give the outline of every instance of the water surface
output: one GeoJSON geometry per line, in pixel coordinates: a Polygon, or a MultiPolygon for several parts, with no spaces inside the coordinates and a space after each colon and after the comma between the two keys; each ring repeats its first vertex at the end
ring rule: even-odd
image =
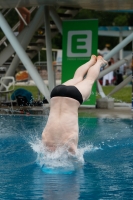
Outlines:
{"type": "Polygon", "coordinates": [[[0,118],[0,199],[3,200],[26,199],[37,200],[41,199],[52,200],[50,199],[59,200],[78,200],[101,200],[105,199],[118,200],[120,199],[129,200],[133,198],[133,120],[129,119],[119,119],[85,118],[79,118],[80,131],[79,140],[79,160],[72,161],[65,155],[59,152],[51,158],[51,166],[58,164],[58,168],[52,169],[54,171],[48,171],[43,168],[47,162],[47,156],[42,157],[41,152],[41,134],[46,123],[47,117],[41,116],[25,116],[1,115],[0,118]],[[83,167],[76,167],[83,158],[83,167]],[[59,167],[60,165],[64,166],[65,171],[59,167]],[[76,164],[74,167],[74,161],[76,164]]]}

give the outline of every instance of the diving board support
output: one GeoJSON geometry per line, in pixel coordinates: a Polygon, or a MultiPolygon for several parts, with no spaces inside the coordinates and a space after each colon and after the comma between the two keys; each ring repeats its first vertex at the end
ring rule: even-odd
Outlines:
{"type": "MultiPolygon", "coordinates": [[[[18,39],[18,40],[23,48],[25,49],[27,46],[32,37],[33,37],[34,33],[43,22],[43,19],[42,19],[44,15],[43,8],[44,7],[40,7],[37,12],[34,18],[30,24],[29,27],[24,29],[20,34],[21,37],[19,38],[18,39]],[[24,38],[25,39],[22,39],[22,35],[24,38]],[[24,35],[28,36],[26,37],[24,37],[24,35]]],[[[11,64],[6,72],[5,76],[13,76],[15,72],[16,68],[19,64],[20,60],[17,54],[16,54],[14,58],[13,59],[11,64]]],[[[9,52],[5,52],[7,56],[7,54],[9,52]]],[[[7,51],[9,51],[8,48],[7,51]]]]}
{"type": "Polygon", "coordinates": [[[62,34],[62,22],[59,16],[56,11],[53,7],[49,7],[50,16],[51,16],[57,27],[60,33],[62,34]]]}
{"type": "MultiPolygon", "coordinates": [[[[132,55],[128,55],[128,56],[124,58],[124,59],[119,61],[108,68],[104,69],[106,70],[101,71],[98,77],[98,79],[102,78],[102,77],[112,71],[113,71],[123,64],[127,61],[131,60],[132,55]]],[[[97,87],[98,91],[102,98],[105,98],[103,97],[107,95],[104,94],[104,92],[101,85],[100,84],[98,80],[97,85],[97,87]]]]}
{"type": "MultiPolygon", "coordinates": [[[[44,20],[43,21],[44,13],[43,6],[40,6],[32,21],[30,23],[28,27],[24,27],[26,28],[20,33],[19,34],[17,37],[18,41],[23,45],[23,42],[28,41],[27,43],[28,45],[28,43],[32,37],[35,31],[43,24],[44,20]],[[25,36],[26,34],[26,38],[25,36]]],[[[1,52],[0,57],[0,65],[4,65],[2,64],[5,63],[8,58],[10,58],[10,57],[14,52],[14,50],[10,44],[1,52]]]]}
{"type": "Polygon", "coordinates": [[[124,58],[124,59],[117,62],[104,70],[100,72],[99,77],[98,75],[98,79],[102,78],[102,77],[112,71],[113,71],[123,64],[127,61],[131,60],[132,56],[131,54],[127,56],[124,58]]]}
{"type": "MultiPolygon", "coordinates": [[[[122,88],[126,85],[131,81],[131,75],[128,77],[117,86],[115,86],[115,87],[107,96],[105,95],[101,86],[99,82],[98,80],[97,82],[97,87],[98,91],[102,98],[108,97],[110,96],[122,88]]],[[[109,73],[109,72],[114,70],[116,69],[121,65],[125,63],[125,61],[127,61],[131,60],[132,55],[130,55],[126,57],[122,60],[121,60],[114,64],[110,67],[106,69],[101,72],[100,73],[98,79],[99,79],[105,75],[105,74],[109,73]]]]}
{"type": "Polygon", "coordinates": [[[123,81],[118,85],[107,95],[108,97],[112,95],[113,94],[118,91],[130,82],[132,78],[132,75],[129,76],[123,81]]]}
{"type": "MultiPolygon", "coordinates": [[[[119,51],[124,48],[127,44],[133,40],[133,33],[132,33],[122,41],[106,55],[105,55],[104,59],[107,60],[108,60],[112,57],[119,51]]],[[[121,64],[124,64],[126,60],[130,60],[132,58],[131,56],[133,55],[130,55],[128,56],[124,59],[119,61],[108,68],[104,70],[101,72],[100,73],[98,79],[99,79],[111,71],[113,71],[113,70],[118,68],[121,64]]],[[[109,95],[110,95],[117,91],[127,84],[129,78],[130,80],[130,78],[129,76],[128,78],[116,87],[117,88],[113,90],[109,95]]],[[[104,97],[103,98],[104,94],[104,93],[100,84],[98,82],[97,86],[98,84],[98,91],[101,95],[103,99],[104,97]]]]}
{"type": "Polygon", "coordinates": [[[47,51],[46,52],[47,60],[47,64],[48,78],[49,90],[52,91],[52,90],[55,86],[55,80],[53,67],[52,62],[52,52],[51,37],[50,23],[49,16],[49,8],[48,6],[44,6],[44,18],[45,28],[46,40],[45,38],[46,43],[46,47],[47,51]]]}
{"type": "MultiPolygon", "coordinates": [[[[128,37],[123,40],[122,42],[112,49],[109,53],[105,55],[104,59],[107,60],[108,60],[112,57],[119,51],[123,48],[129,43],[133,40],[133,33],[131,33],[128,37]]],[[[111,71],[112,71],[120,66],[120,65],[124,64],[126,60],[130,60],[132,58],[131,55],[128,55],[128,56],[124,58],[125,59],[119,61],[108,68],[104,70],[101,72],[100,73],[98,79],[99,79],[111,71]]]]}
{"type": "MultiPolygon", "coordinates": [[[[119,56],[120,60],[123,59],[123,48],[122,48],[119,53],[119,56]]],[[[123,31],[120,31],[119,42],[120,43],[121,43],[123,39],[122,32],[123,31]]]]}
{"type": "Polygon", "coordinates": [[[33,64],[22,47],[13,33],[10,27],[6,21],[0,11],[0,26],[3,31],[11,44],[14,49],[18,55],[23,64],[30,74],[32,78],[35,82],[37,86],[41,92],[46,98],[48,101],[49,103],[50,99],[50,95],[49,91],[47,87],[44,83],[38,72],[33,64]]]}
{"type": "Polygon", "coordinates": [[[97,88],[98,92],[102,98],[105,98],[106,97],[105,93],[104,93],[102,88],[98,80],[97,81],[97,88]]]}
{"type": "MultiPolygon", "coordinates": [[[[14,50],[11,45],[12,44],[8,44],[8,46],[7,46],[5,40],[6,42],[6,36],[4,36],[0,41],[0,45],[4,44],[6,47],[7,48],[4,48],[0,54],[0,65],[3,65],[8,59],[9,58],[11,57],[14,52],[14,50]]],[[[41,24],[40,25],[40,21],[42,24],[43,22],[44,21],[40,20],[44,18],[42,16],[41,18],[42,13],[44,16],[44,14],[45,13],[41,12],[41,6],[37,11],[37,12],[34,18],[30,23],[28,27],[28,30],[27,30],[27,26],[22,32],[21,30],[21,34],[20,32],[17,37],[19,41],[20,42],[24,40],[24,39],[28,39],[26,38],[30,36],[29,35],[27,31],[31,28],[32,26],[32,24],[35,19],[38,12],[40,13],[40,18],[41,17],[40,19],[38,23],[39,28],[41,24]],[[27,37],[24,36],[26,35],[27,37]]],[[[19,26],[19,22],[18,21],[15,25],[15,26],[12,27],[12,31],[14,32],[18,27],[19,26]]],[[[31,14],[35,9],[35,7],[32,7],[30,10],[31,14]]]]}
{"type": "Polygon", "coordinates": [[[118,52],[122,49],[133,40],[133,32],[128,36],[120,43],[115,47],[107,54],[105,55],[104,59],[107,60],[108,60],[112,57],[118,52]]]}
{"type": "Polygon", "coordinates": [[[16,54],[14,58],[13,59],[12,63],[11,64],[6,72],[5,76],[14,76],[15,72],[16,69],[20,62],[20,60],[17,54],[16,54]]]}

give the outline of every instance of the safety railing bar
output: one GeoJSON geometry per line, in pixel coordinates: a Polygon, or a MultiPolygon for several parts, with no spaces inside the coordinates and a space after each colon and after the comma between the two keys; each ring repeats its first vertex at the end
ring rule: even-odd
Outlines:
{"type": "Polygon", "coordinates": [[[8,14],[12,9],[13,8],[9,9],[8,10],[4,15],[5,18],[8,14]]]}
{"type": "Polygon", "coordinates": [[[15,9],[19,16],[26,26],[28,25],[23,17],[17,8],[15,8],[15,9]]]}

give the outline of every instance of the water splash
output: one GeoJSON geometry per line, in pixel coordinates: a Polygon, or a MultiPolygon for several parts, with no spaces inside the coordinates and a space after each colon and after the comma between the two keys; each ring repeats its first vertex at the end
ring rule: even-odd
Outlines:
{"type": "Polygon", "coordinates": [[[37,156],[36,163],[41,167],[43,172],[51,174],[70,174],[76,172],[76,170],[77,170],[83,167],[84,163],[84,159],[83,156],[85,152],[88,152],[97,150],[99,148],[97,148],[92,145],[85,145],[81,147],[77,150],[76,154],[74,155],[68,152],[66,148],[62,147],[58,148],[56,151],[52,152],[47,151],[46,147],[43,144],[41,140],[37,136],[36,138],[32,138],[32,139],[29,143],[34,152],[36,152],[37,156]]]}

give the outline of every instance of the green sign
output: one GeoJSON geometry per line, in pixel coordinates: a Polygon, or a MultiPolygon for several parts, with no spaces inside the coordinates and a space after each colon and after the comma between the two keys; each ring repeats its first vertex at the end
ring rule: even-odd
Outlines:
{"type": "MultiPolygon", "coordinates": [[[[97,55],[98,27],[98,20],[71,20],[69,21],[63,21],[63,51],[62,70],[62,83],[70,79],[72,79],[77,68],[81,65],[87,62],[90,58],[92,54],[97,55]]],[[[83,103],[83,105],[93,106],[94,107],[96,103],[96,83],[94,83],[91,95],[88,100],[83,103]]]]}

